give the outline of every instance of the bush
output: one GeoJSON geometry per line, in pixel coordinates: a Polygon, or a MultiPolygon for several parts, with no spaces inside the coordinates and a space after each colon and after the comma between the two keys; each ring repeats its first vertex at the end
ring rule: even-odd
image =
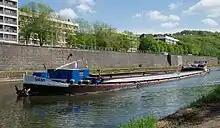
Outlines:
{"type": "Polygon", "coordinates": [[[206,96],[204,96],[200,99],[190,105],[191,106],[193,106],[198,107],[207,103],[214,102],[215,101],[219,101],[220,99],[220,85],[218,85],[206,96]]]}
{"type": "Polygon", "coordinates": [[[120,128],[156,128],[157,119],[153,116],[148,116],[148,117],[140,119],[141,120],[132,120],[127,124],[120,126],[120,128]]]}

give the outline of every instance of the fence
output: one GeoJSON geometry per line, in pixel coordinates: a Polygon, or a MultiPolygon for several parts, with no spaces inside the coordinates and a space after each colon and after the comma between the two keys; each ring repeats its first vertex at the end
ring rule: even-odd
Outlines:
{"type": "MultiPolygon", "coordinates": [[[[133,48],[135,47],[127,49],[121,48],[117,48],[105,47],[91,46],[85,45],[81,45],[77,44],[73,46],[63,45],[49,45],[45,44],[42,46],[40,47],[56,48],[67,48],[81,50],[87,50],[102,51],[107,51],[122,52],[135,52],[142,53],[157,54],[164,54],[164,51],[163,53],[161,52],[155,52],[148,50],[138,50],[138,48],[133,48]]],[[[19,45],[24,45],[37,46],[41,46],[38,44],[31,44],[19,43],[19,45]]],[[[177,55],[179,54],[175,54],[175,53],[172,55],[177,55]]]]}

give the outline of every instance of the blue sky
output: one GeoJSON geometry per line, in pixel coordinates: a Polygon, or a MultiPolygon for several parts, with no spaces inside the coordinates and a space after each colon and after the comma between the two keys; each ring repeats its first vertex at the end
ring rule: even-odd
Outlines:
{"type": "Polygon", "coordinates": [[[41,2],[49,6],[54,9],[61,18],[65,19],[70,18],[75,19],[73,18],[79,17],[83,18],[91,22],[98,20],[110,24],[114,27],[118,29],[119,31],[128,30],[132,31],[136,33],[156,33],[173,32],[180,31],[184,29],[195,29],[217,31],[219,30],[220,12],[220,0],[18,0],[20,7],[25,4],[31,1],[41,2]]]}

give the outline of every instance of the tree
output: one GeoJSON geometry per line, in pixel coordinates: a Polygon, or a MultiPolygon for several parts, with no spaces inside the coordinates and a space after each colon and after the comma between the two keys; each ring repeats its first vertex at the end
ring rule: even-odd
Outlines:
{"type": "MultiPolygon", "coordinates": [[[[146,35],[146,36],[140,39],[140,41],[139,50],[144,51],[150,51],[152,47],[152,44],[156,43],[156,41],[153,37],[152,35],[146,35]]],[[[158,46],[153,46],[153,48],[156,48],[158,46]]]]}
{"type": "Polygon", "coordinates": [[[67,39],[67,45],[70,47],[75,46],[75,48],[77,43],[78,41],[78,40],[76,36],[72,34],[68,34],[67,39]]]}
{"type": "Polygon", "coordinates": [[[90,23],[89,25],[89,22],[81,18],[78,18],[74,19],[74,22],[78,23],[79,26],[78,31],[80,33],[92,33],[93,31],[93,27],[90,23]]]}
{"type": "MultiPolygon", "coordinates": [[[[41,47],[44,43],[48,42],[48,40],[52,40],[52,35],[50,38],[47,36],[51,35],[51,31],[49,30],[54,30],[53,26],[51,24],[52,21],[49,20],[51,14],[55,12],[49,7],[41,3],[31,2],[21,8],[20,10],[26,12],[26,14],[30,17],[27,24],[24,24],[24,27],[28,29],[21,29],[21,33],[24,33],[26,40],[28,40],[27,38],[32,34],[30,33],[35,33],[37,34],[40,41],[40,43],[41,47]]],[[[25,20],[24,22],[26,22],[25,20]]]]}
{"type": "Polygon", "coordinates": [[[168,52],[172,54],[174,53],[174,49],[172,45],[168,45],[168,52]]]}
{"type": "Polygon", "coordinates": [[[150,47],[151,51],[155,53],[160,53],[160,44],[159,46],[158,42],[152,42],[151,46],[150,47]]]}

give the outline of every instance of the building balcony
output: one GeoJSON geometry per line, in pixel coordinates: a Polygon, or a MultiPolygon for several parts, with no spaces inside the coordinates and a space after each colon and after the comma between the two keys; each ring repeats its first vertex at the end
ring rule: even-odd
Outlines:
{"type": "Polygon", "coordinates": [[[4,29],[5,32],[16,33],[17,33],[17,30],[8,29],[4,29]]]}
{"type": "MultiPolygon", "coordinates": [[[[5,23],[10,24],[18,25],[17,24],[17,22],[5,20],[5,23]]],[[[0,21],[1,23],[1,19],[0,21]]]]}
{"type": "Polygon", "coordinates": [[[17,41],[17,38],[9,38],[5,37],[4,40],[9,41],[17,41]]]}
{"type": "Polygon", "coordinates": [[[6,15],[17,16],[17,13],[11,13],[5,12],[6,15]]]}
{"type": "Polygon", "coordinates": [[[9,7],[16,8],[17,8],[17,5],[6,3],[4,5],[9,7]]]}

